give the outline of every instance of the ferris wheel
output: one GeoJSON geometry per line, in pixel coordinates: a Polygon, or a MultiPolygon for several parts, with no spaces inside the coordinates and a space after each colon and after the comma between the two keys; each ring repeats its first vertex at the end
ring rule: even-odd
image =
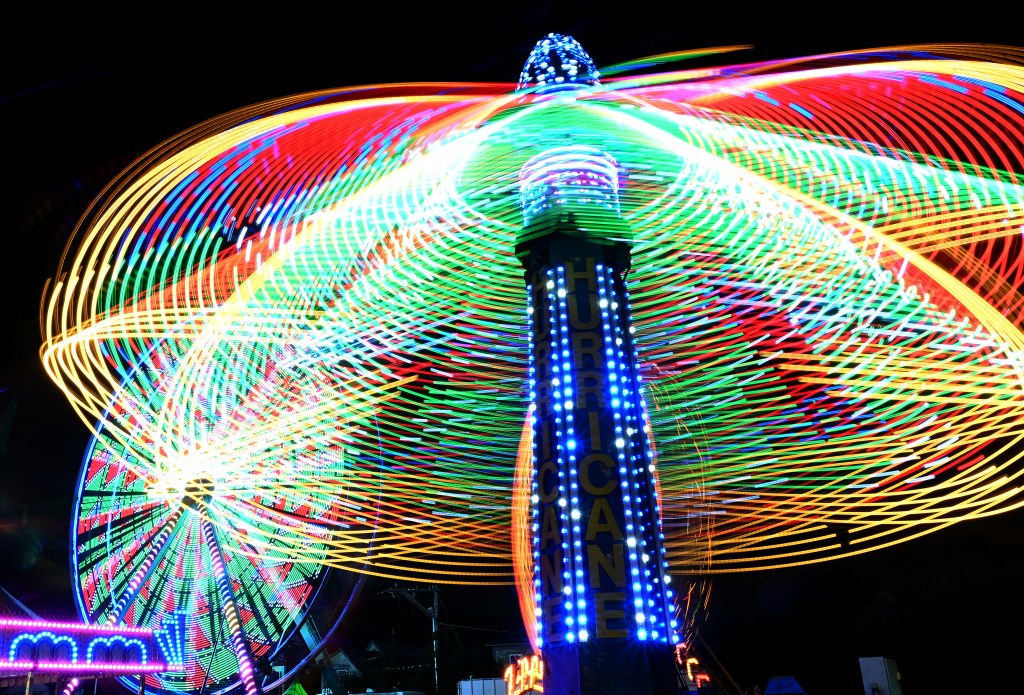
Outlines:
{"type": "MultiPolygon", "coordinates": [[[[283,683],[323,651],[362,586],[365,577],[332,569],[321,561],[329,528],[345,521],[336,491],[331,500],[312,479],[336,480],[344,460],[321,455],[303,458],[279,446],[263,454],[248,449],[249,465],[240,465],[236,456],[228,456],[230,437],[220,433],[219,452],[199,448],[199,458],[176,451],[167,431],[159,435],[160,406],[150,411],[128,394],[111,407],[92,437],[79,474],[71,533],[76,602],[82,617],[89,622],[156,628],[171,624],[176,615],[186,614],[182,669],[144,677],[146,691],[165,693],[256,693],[283,683]],[[302,543],[302,558],[288,559],[289,549],[302,543]],[[125,438],[129,428],[142,436],[125,438]]],[[[170,390],[158,385],[148,396],[150,406],[160,401],[168,408],[170,390]]],[[[135,691],[141,685],[135,675],[119,679],[135,691]]],[[[127,380],[121,386],[130,394],[141,395],[127,380]]],[[[203,419],[193,411],[190,422],[203,419]]]]}

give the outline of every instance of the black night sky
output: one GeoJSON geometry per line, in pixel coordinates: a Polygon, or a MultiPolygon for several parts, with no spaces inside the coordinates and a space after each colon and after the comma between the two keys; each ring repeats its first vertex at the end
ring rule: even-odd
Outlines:
{"type": "MultiPolygon", "coordinates": [[[[49,617],[73,617],[67,549],[76,477],[89,434],[39,365],[39,301],[75,223],[111,178],[150,148],[190,126],[233,109],[280,96],[340,86],[403,81],[515,81],[533,43],[551,31],[575,36],[600,66],[668,51],[749,43],[753,49],[721,57],[706,64],[923,42],[1022,43],[1010,17],[983,4],[891,3],[763,4],[580,1],[539,3],[369,3],[357,11],[337,2],[328,10],[288,4],[240,5],[234,13],[204,5],[155,4],[124,15],[78,7],[68,16],[47,5],[5,18],[0,99],[4,177],[2,213],[4,306],[0,387],[0,585],[34,610],[49,617]]],[[[954,526],[922,539],[857,558],[798,569],[713,577],[711,610],[703,629],[706,659],[730,694],[779,675],[794,675],[810,695],[844,695],[862,692],[857,656],[895,656],[903,674],[905,695],[945,692],[1013,692],[1019,677],[1019,633],[1024,617],[1024,511],[954,526]]],[[[442,620],[457,624],[466,639],[498,642],[516,638],[518,614],[512,590],[442,589],[442,620]]],[[[377,594],[384,585],[369,588],[348,620],[366,630],[420,630],[428,641],[430,620],[396,598],[377,594]]]]}

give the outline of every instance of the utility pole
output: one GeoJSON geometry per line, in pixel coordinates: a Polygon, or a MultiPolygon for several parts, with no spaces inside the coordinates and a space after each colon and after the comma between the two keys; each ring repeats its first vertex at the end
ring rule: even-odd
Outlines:
{"type": "Polygon", "coordinates": [[[395,586],[382,592],[392,595],[398,595],[402,596],[432,619],[433,654],[433,662],[435,689],[435,695],[440,695],[439,682],[438,656],[439,648],[438,632],[439,626],[438,622],[439,606],[439,593],[437,587],[432,587],[424,589],[408,589],[395,586]],[[433,607],[429,608],[423,605],[416,597],[415,591],[428,591],[433,593],[433,607]]]}

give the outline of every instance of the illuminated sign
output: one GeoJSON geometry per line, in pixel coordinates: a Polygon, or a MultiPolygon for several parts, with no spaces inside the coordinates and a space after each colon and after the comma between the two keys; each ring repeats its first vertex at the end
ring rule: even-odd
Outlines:
{"type": "Polygon", "coordinates": [[[165,672],[180,669],[184,647],[182,640],[185,614],[177,614],[173,620],[168,621],[158,630],[144,628],[8,618],[0,620],[0,673],[25,673],[132,674],[165,672]]]}
{"type": "Polygon", "coordinates": [[[686,644],[681,643],[676,646],[675,655],[677,664],[681,666],[685,666],[685,671],[687,682],[699,688],[711,682],[710,676],[702,670],[698,670],[699,666],[699,660],[694,657],[688,656],[686,644]]]}
{"type": "Polygon", "coordinates": [[[538,620],[538,645],[553,646],[599,640],[678,641],[658,513],[653,462],[647,434],[646,413],[637,371],[625,288],[614,267],[600,263],[600,249],[580,260],[570,260],[535,271],[529,279],[533,345],[531,371],[534,429],[533,533],[538,620]]]}
{"type": "Polygon", "coordinates": [[[506,668],[504,675],[506,686],[506,695],[521,695],[525,693],[543,693],[543,662],[540,657],[534,655],[527,657],[522,657],[513,664],[506,668]]]}

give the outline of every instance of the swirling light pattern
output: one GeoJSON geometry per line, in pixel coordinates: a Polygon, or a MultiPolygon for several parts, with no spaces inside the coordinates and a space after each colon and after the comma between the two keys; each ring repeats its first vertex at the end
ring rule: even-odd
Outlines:
{"type": "MultiPolygon", "coordinates": [[[[1024,51],[1010,47],[927,44],[757,63],[616,77],[572,91],[517,92],[512,84],[408,84],[325,90],[253,105],[199,125],[149,152],[119,177],[87,214],[44,299],[42,363],[96,437],[84,467],[76,521],[79,588],[86,617],[99,619],[142,557],[146,536],[188,502],[189,485],[210,482],[202,515],[216,531],[227,565],[250,563],[240,582],[249,587],[296,570],[305,581],[325,566],[414,581],[490,584],[528,580],[533,564],[526,521],[530,455],[527,376],[528,327],[523,274],[513,250],[523,225],[518,174],[535,154],[566,145],[597,148],[618,165],[621,214],[632,232],[632,267],[628,276],[640,373],[646,386],[669,566],[682,577],[795,565],[857,554],[1020,506],[1024,372],[1023,247],[1024,51]]],[[[167,571],[146,580],[147,604],[175,608],[184,578],[212,573],[197,521],[177,524],[167,571]]],[[[265,602],[283,631],[309,595],[298,590],[265,602]]],[[[267,626],[242,594],[237,618],[250,639],[267,626]]],[[[149,609],[129,612],[125,621],[148,624],[149,609]]],[[[533,608],[528,587],[521,593],[529,630],[533,608]]]]}

